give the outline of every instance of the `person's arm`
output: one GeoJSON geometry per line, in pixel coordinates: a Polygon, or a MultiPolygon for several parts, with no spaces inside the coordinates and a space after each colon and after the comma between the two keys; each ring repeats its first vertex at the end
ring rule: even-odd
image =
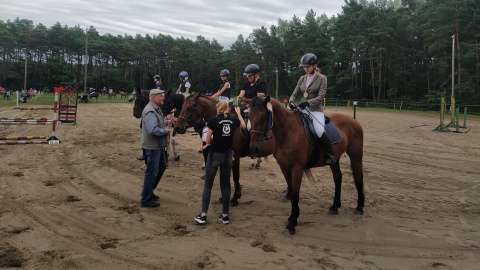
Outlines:
{"type": "Polygon", "coordinates": [[[214,99],[219,96],[227,89],[230,87],[230,83],[225,83],[225,84],[221,89],[217,91],[218,92],[214,94],[210,97],[213,99],[214,99]]]}
{"type": "Polygon", "coordinates": [[[237,106],[235,107],[235,111],[237,114],[238,118],[240,121],[240,128],[242,129],[246,129],[246,124],[241,114],[241,111],[239,106],[237,106]]]}
{"type": "Polygon", "coordinates": [[[323,75],[319,74],[319,78],[318,79],[320,80],[319,91],[317,97],[313,98],[308,100],[309,106],[319,107],[320,106],[323,104],[323,101],[326,94],[327,86],[327,77],[323,75]]]}
{"type": "Polygon", "coordinates": [[[239,94],[238,99],[238,100],[243,102],[243,100],[245,95],[245,91],[246,90],[242,89],[239,94]]]}
{"type": "Polygon", "coordinates": [[[177,88],[176,94],[179,94],[181,89],[181,85],[180,83],[178,90],[177,88]]]}
{"type": "Polygon", "coordinates": [[[298,95],[301,91],[300,87],[303,81],[303,79],[302,81],[303,75],[298,81],[296,86],[289,99],[289,102],[295,102],[296,99],[298,95]]]}
{"type": "Polygon", "coordinates": [[[206,145],[203,147],[205,147],[204,149],[210,146],[211,146],[211,139],[213,134],[213,130],[209,128],[208,128],[206,140],[206,145]]]}
{"type": "Polygon", "coordinates": [[[158,126],[158,121],[156,116],[154,112],[148,112],[144,117],[145,126],[149,134],[151,134],[157,136],[164,136],[168,134],[170,130],[167,126],[162,128],[163,127],[158,126]]]}
{"type": "Polygon", "coordinates": [[[185,94],[189,94],[189,92],[191,85],[189,82],[186,82],[185,87],[186,89],[185,94]]]}

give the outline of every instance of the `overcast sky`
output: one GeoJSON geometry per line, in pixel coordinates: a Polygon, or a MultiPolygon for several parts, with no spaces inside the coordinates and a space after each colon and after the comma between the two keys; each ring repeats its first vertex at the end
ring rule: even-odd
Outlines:
{"type": "Polygon", "coordinates": [[[127,35],[143,34],[157,35],[160,33],[174,37],[183,37],[195,40],[199,34],[210,40],[216,39],[223,47],[229,47],[241,33],[245,38],[256,28],[264,26],[268,28],[273,24],[277,24],[278,18],[290,21],[294,14],[302,19],[309,9],[313,9],[319,17],[323,12],[329,17],[341,13],[344,0],[305,0],[301,1],[273,0],[262,0],[258,1],[246,0],[239,1],[201,0],[180,0],[176,1],[158,0],[42,0],[0,0],[0,20],[6,21],[17,18],[32,20],[35,25],[41,23],[47,26],[51,26],[57,22],[70,27],[78,25],[83,28],[94,26],[100,34],[110,33],[114,35],[127,35]]]}

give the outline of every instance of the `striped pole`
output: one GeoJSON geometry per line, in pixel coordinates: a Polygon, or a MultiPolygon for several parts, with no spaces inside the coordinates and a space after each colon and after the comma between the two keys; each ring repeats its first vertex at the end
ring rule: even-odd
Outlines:
{"type": "Polygon", "coordinates": [[[33,107],[32,108],[24,107],[18,107],[14,109],[25,110],[52,110],[55,108],[47,107],[41,107],[37,108],[33,107]]]}
{"type": "Polygon", "coordinates": [[[20,121],[8,122],[4,122],[0,121],[0,125],[25,125],[23,124],[32,125],[50,125],[54,123],[53,121],[31,121],[27,120],[25,121],[20,121]]]}
{"type": "Polygon", "coordinates": [[[25,122],[29,123],[36,122],[40,123],[43,122],[52,122],[53,120],[54,119],[42,120],[36,120],[33,119],[29,120],[0,120],[0,123],[21,123],[25,122]]]}
{"type": "Polygon", "coordinates": [[[26,120],[52,120],[52,118],[0,118],[0,121],[9,121],[26,120]]]}
{"type": "Polygon", "coordinates": [[[57,113],[58,109],[59,91],[56,90],[55,92],[54,109],[53,116],[52,129],[52,133],[50,137],[46,140],[51,144],[56,144],[60,143],[59,139],[55,136],[55,131],[57,123],[58,115],[57,113]]]}
{"type": "Polygon", "coordinates": [[[3,137],[0,137],[0,141],[9,140],[27,140],[42,139],[46,139],[46,136],[7,136],[3,137]]]}
{"type": "Polygon", "coordinates": [[[28,140],[24,141],[0,141],[0,145],[9,145],[26,144],[50,144],[49,141],[33,141],[28,140]]]}

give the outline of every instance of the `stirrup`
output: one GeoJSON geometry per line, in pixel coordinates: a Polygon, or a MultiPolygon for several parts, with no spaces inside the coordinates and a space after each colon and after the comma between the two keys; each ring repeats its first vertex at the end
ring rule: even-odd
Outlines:
{"type": "Polygon", "coordinates": [[[334,156],[328,153],[327,154],[325,161],[325,164],[332,165],[330,164],[335,164],[337,161],[334,156]]]}

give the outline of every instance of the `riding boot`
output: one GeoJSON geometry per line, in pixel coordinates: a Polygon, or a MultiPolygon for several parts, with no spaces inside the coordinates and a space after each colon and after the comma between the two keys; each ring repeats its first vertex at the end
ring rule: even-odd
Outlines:
{"type": "Polygon", "coordinates": [[[337,162],[337,161],[335,158],[332,146],[330,141],[328,137],[324,132],[320,138],[320,142],[324,148],[326,153],[326,157],[325,162],[327,164],[333,164],[337,162]]]}

